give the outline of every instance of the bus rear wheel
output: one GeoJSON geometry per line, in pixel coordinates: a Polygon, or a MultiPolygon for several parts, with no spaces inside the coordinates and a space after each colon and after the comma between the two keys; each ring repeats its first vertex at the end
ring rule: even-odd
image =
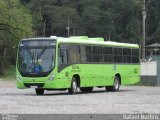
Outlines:
{"type": "Polygon", "coordinates": [[[71,87],[68,89],[68,93],[71,94],[76,94],[77,92],[77,86],[78,88],[77,80],[74,76],[72,79],[71,87]]]}
{"type": "Polygon", "coordinates": [[[115,76],[114,81],[114,82],[113,86],[107,86],[105,87],[107,91],[114,91],[115,92],[119,90],[120,86],[120,80],[118,76],[115,76]]]}
{"type": "Polygon", "coordinates": [[[81,91],[87,93],[88,92],[92,92],[93,88],[94,87],[84,87],[80,88],[81,91]]]}
{"type": "Polygon", "coordinates": [[[37,95],[43,95],[44,93],[44,89],[40,88],[35,88],[35,91],[37,95]]]}

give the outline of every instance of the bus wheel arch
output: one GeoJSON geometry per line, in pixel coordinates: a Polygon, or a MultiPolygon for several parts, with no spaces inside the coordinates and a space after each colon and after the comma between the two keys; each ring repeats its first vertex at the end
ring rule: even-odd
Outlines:
{"type": "Polygon", "coordinates": [[[77,86],[80,87],[80,78],[79,74],[74,74],[72,78],[75,77],[76,78],[77,86]]]}
{"type": "Polygon", "coordinates": [[[121,86],[121,75],[118,73],[116,73],[115,76],[116,76],[120,79],[119,80],[121,86]]]}
{"type": "Polygon", "coordinates": [[[121,77],[119,73],[118,73],[116,74],[115,74],[114,78],[114,82],[112,86],[105,86],[106,90],[109,91],[115,91],[113,92],[119,91],[119,90],[121,83],[121,77]]]}
{"type": "Polygon", "coordinates": [[[77,93],[77,89],[80,85],[80,79],[79,75],[75,74],[77,75],[73,75],[71,82],[71,86],[68,90],[68,93],[71,94],[76,94],[77,93]]]}
{"type": "Polygon", "coordinates": [[[121,83],[121,78],[120,74],[116,74],[114,78],[114,84],[111,88],[111,91],[115,91],[113,92],[119,91],[119,90],[121,83]]]}

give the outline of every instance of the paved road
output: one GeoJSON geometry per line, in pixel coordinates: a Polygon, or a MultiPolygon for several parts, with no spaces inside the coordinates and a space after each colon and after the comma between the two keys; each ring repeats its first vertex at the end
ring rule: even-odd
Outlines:
{"type": "Polygon", "coordinates": [[[151,87],[129,86],[122,86],[119,92],[106,92],[104,88],[95,88],[93,92],[88,94],[83,93],[83,94],[79,92],[78,94],[74,95],[68,95],[67,91],[45,91],[45,95],[41,96],[37,96],[34,91],[34,89],[25,89],[21,90],[16,88],[15,85],[15,81],[0,81],[0,113],[9,114],[46,114],[67,113],[65,114],[72,113],[76,114],[78,113],[93,114],[97,113],[100,114],[104,113],[105,114],[115,114],[113,113],[120,114],[124,114],[143,113],[156,114],[160,113],[160,87],[151,87]]]}

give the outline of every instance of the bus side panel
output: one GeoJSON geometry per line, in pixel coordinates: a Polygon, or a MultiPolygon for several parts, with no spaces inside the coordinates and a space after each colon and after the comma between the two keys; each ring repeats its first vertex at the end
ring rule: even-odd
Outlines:
{"type": "Polygon", "coordinates": [[[114,65],[112,64],[105,64],[103,65],[104,69],[103,73],[104,75],[104,86],[112,86],[114,82],[115,71],[114,70],[114,65]]]}
{"type": "Polygon", "coordinates": [[[132,84],[136,83],[140,81],[140,65],[135,65],[129,64],[131,65],[127,64],[129,65],[117,65],[117,71],[116,72],[120,74],[121,78],[121,84],[124,85],[132,84]]]}
{"type": "Polygon", "coordinates": [[[58,89],[69,88],[71,84],[71,79],[69,75],[69,72],[67,71],[70,71],[71,67],[68,67],[59,72],[55,74],[55,76],[53,80],[48,80],[45,84],[44,88],[53,89],[58,89]]]}
{"type": "Polygon", "coordinates": [[[100,86],[104,84],[103,81],[103,66],[99,64],[81,64],[80,67],[81,71],[81,75],[83,79],[81,79],[81,87],[92,86],[100,86]]]}
{"type": "Polygon", "coordinates": [[[81,87],[94,86],[106,86],[113,85],[113,76],[114,72],[115,71],[111,70],[111,67],[114,65],[96,64],[81,64],[80,66],[79,64],[81,71],[81,87]]]}

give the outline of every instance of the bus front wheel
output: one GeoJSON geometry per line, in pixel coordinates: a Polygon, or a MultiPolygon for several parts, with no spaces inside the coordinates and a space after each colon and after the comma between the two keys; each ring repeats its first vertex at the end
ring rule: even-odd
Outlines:
{"type": "Polygon", "coordinates": [[[71,94],[76,94],[77,92],[77,87],[78,87],[77,83],[77,79],[74,77],[73,76],[71,86],[68,90],[68,93],[71,94]]]}
{"type": "Polygon", "coordinates": [[[115,76],[114,78],[114,82],[113,86],[107,86],[105,87],[107,91],[114,91],[115,92],[119,90],[120,86],[120,80],[118,76],[115,76]]]}
{"type": "Polygon", "coordinates": [[[44,89],[40,88],[35,88],[35,91],[37,95],[43,95],[44,93],[44,89]]]}

